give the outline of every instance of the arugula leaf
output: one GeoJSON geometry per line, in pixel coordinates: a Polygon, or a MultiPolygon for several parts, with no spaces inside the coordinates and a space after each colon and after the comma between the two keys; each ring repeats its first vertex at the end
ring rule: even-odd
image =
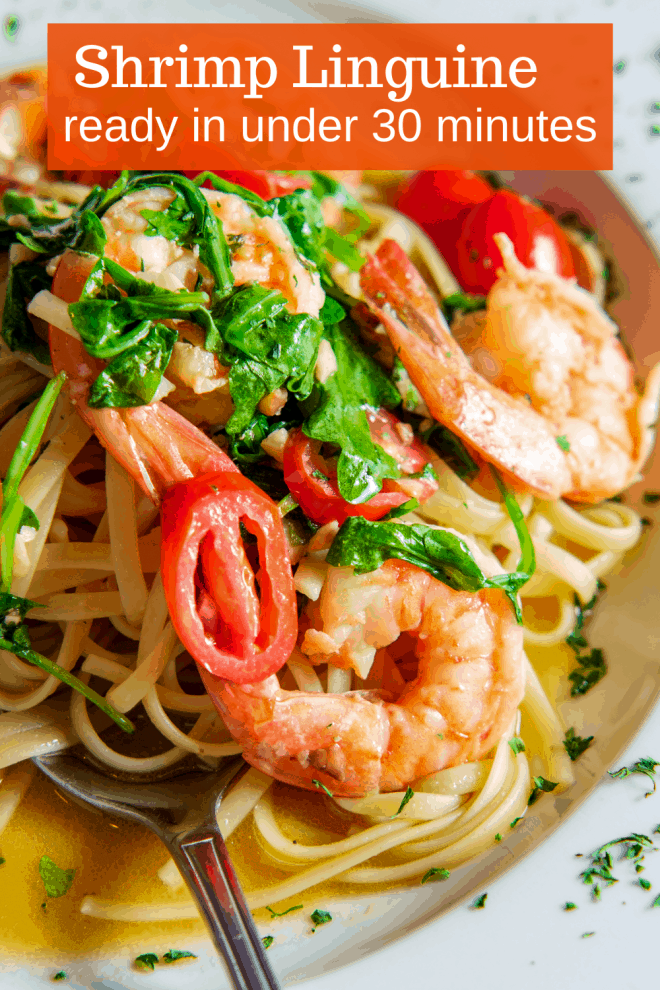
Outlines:
{"type": "Polygon", "coordinates": [[[464,313],[468,313],[484,309],[486,308],[486,298],[481,295],[476,295],[459,291],[451,294],[442,300],[442,307],[444,315],[448,323],[450,324],[456,312],[464,313]]]}
{"type": "Polygon", "coordinates": [[[8,216],[24,215],[29,218],[39,216],[40,213],[33,198],[29,196],[23,196],[13,189],[8,189],[3,196],[2,204],[4,212],[8,216]]]}
{"type": "MultiPolygon", "coordinates": [[[[386,560],[395,558],[406,561],[426,571],[455,590],[474,591],[487,587],[501,587],[517,607],[515,593],[518,581],[527,580],[528,575],[517,573],[486,578],[465,543],[453,533],[421,524],[408,525],[381,521],[373,522],[359,516],[346,519],[335,536],[328,553],[327,562],[333,566],[353,566],[356,574],[366,573],[380,567],[386,560]]],[[[520,611],[516,608],[517,618],[520,611]]]]}
{"type": "Polygon", "coordinates": [[[381,369],[358,344],[348,319],[339,324],[325,325],[324,335],[332,347],[338,370],[322,384],[316,381],[309,399],[301,406],[306,419],[303,425],[303,432],[312,439],[339,444],[341,448],[337,469],[337,480],[339,491],[343,498],[352,503],[364,503],[381,489],[382,479],[400,477],[400,471],[394,459],[372,440],[365,408],[394,408],[401,400],[394,386],[381,369]]]}
{"type": "Polygon", "coordinates": [[[133,407],[149,403],[154,398],[171,357],[173,347],[178,338],[178,331],[159,323],[154,324],[144,321],[148,328],[146,336],[130,349],[118,354],[99,375],[90,388],[88,403],[91,408],[122,407],[133,407]]]}
{"type": "Polygon", "coordinates": [[[525,745],[523,741],[520,737],[514,736],[508,741],[508,743],[515,757],[521,752],[525,752],[525,745]]]}
{"type": "Polygon", "coordinates": [[[266,905],[266,911],[267,909],[272,917],[281,917],[286,915],[292,912],[302,909],[304,905],[300,903],[300,905],[293,906],[286,910],[282,912],[277,912],[270,907],[266,905]]]}
{"type": "Polygon", "coordinates": [[[12,351],[21,350],[31,354],[44,364],[50,364],[50,355],[48,346],[36,333],[27,310],[27,304],[39,291],[51,288],[52,279],[41,265],[33,261],[24,261],[12,266],[9,272],[2,318],[2,337],[12,351]]]}
{"type": "Polygon", "coordinates": [[[645,775],[652,781],[653,789],[645,794],[646,798],[656,791],[655,767],[660,766],[660,761],[656,761],[651,758],[642,758],[629,767],[623,767],[614,772],[608,771],[609,775],[614,778],[621,779],[636,773],[645,775]]]}
{"type": "Polygon", "coordinates": [[[281,428],[289,429],[292,425],[300,425],[278,417],[269,418],[258,412],[240,433],[230,437],[229,452],[232,459],[239,465],[254,465],[268,457],[261,446],[262,441],[273,432],[281,428]]]}
{"type": "Polygon", "coordinates": [[[518,592],[534,573],[536,565],[534,546],[523,514],[518,504],[514,493],[504,483],[499,473],[493,465],[489,465],[490,469],[502,496],[506,510],[515,528],[520,546],[521,556],[515,572],[496,576],[488,580],[489,586],[500,586],[512,603],[518,623],[522,624],[522,614],[518,598],[518,592]]]}
{"type": "Polygon", "coordinates": [[[451,432],[447,427],[435,423],[421,434],[423,441],[434,449],[448,466],[463,480],[468,481],[478,473],[479,467],[469,453],[460,438],[451,432]]]}
{"type": "Polygon", "coordinates": [[[528,800],[528,805],[531,805],[535,803],[541,793],[546,792],[551,792],[558,786],[557,782],[553,782],[546,779],[541,776],[536,776],[532,778],[534,786],[532,791],[528,800]]]}
{"type": "Polygon", "coordinates": [[[139,968],[147,969],[154,971],[156,965],[159,961],[159,957],[153,953],[145,953],[136,957],[134,961],[135,965],[139,968]]]}
{"type": "Polygon", "coordinates": [[[420,882],[423,884],[433,880],[444,880],[448,879],[450,875],[450,871],[444,868],[433,867],[426,871],[420,882]]]}
{"type": "Polygon", "coordinates": [[[387,560],[394,558],[407,561],[426,571],[455,590],[474,591],[486,586],[486,579],[467,546],[458,536],[447,531],[420,524],[411,525],[368,521],[364,517],[356,516],[345,520],[335,537],[328,553],[327,562],[333,566],[353,566],[357,575],[377,569],[387,560]]]}
{"type": "Polygon", "coordinates": [[[327,268],[324,249],[326,228],[319,202],[312,191],[300,189],[281,197],[276,197],[268,201],[267,206],[269,215],[278,219],[284,224],[302,260],[312,264],[321,274],[324,281],[331,281],[326,272],[327,268]]]}
{"type": "Polygon", "coordinates": [[[389,817],[396,818],[402,812],[405,807],[414,796],[414,792],[412,788],[408,786],[403,797],[399,807],[396,813],[389,817]]]}
{"type": "Polygon", "coordinates": [[[171,949],[162,956],[164,963],[171,963],[184,958],[197,958],[196,955],[186,950],[171,949]]]}
{"type": "Polygon", "coordinates": [[[266,936],[262,937],[262,942],[264,949],[268,949],[274,942],[274,938],[271,934],[266,936]]]}
{"type": "Polygon", "coordinates": [[[26,506],[18,492],[19,486],[38,448],[54,405],[66,376],[62,372],[48,382],[30,417],[13,455],[2,486],[3,503],[0,518],[0,591],[9,591],[12,583],[14,547],[17,533],[24,523],[26,506]]]}
{"type": "Polygon", "coordinates": [[[63,896],[68,892],[73,882],[76,873],[76,869],[60,869],[49,856],[45,855],[41,857],[39,864],[39,873],[42,880],[48,897],[55,898],[63,896]]]}
{"type": "Polygon", "coordinates": [[[367,260],[348,239],[330,227],[325,227],[324,246],[329,253],[348,267],[350,271],[355,272],[359,271],[363,267],[367,260]]]}
{"type": "Polygon", "coordinates": [[[332,916],[329,912],[319,909],[315,909],[311,915],[311,919],[314,924],[318,926],[333,921],[332,916]]]}
{"type": "Polygon", "coordinates": [[[226,428],[229,434],[241,433],[247,428],[254,416],[257,405],[262,398],[276,389],[284,386],[301,399],[307,398],[312,390],[314,369],[323,328],[320,321],[306,314],[291,315],[286,309],[286,298],[276,290],[264,288],[256,283],[239,287],[215,312],[215,318],[221,329],[223,339],[230,352],[231,366],[229,376],[230,390],[235,408],[226,428]]]}
{"type": "Polygon", "coordinates": [[[573,727],[569,727],[565,733],[565,738],[563,741],[564,748],[572,761],[576,761],[579,757],[590,745],[594,738],[593,736],[584,738],[577,736],[573,727]]]}
{"type": "Polygon", "coordinates": [[[107,241],[107,236],[100,220],[92,210],[83,210],[80,216],[77,232],[71,243],[71,248],[79,253],[84,253],[102,257],[104,254],[107,241]]]}
{"type": "Polygon", "coordinates": [[[168,240],[173,241],[180,245],[190,244],[195,232],[195,217],[181,193],[177,191],[173,200],[165,210],[151,210],[147,209],[140,211],[140,215],[147,220],[148,226],[145,232],[146,236],[163,236],[168,240]]]}

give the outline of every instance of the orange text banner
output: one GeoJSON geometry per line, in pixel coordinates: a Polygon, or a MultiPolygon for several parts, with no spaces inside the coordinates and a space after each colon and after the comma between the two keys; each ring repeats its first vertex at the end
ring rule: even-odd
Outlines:
{"type": "Polygon", "coordinates": [[[604,24],[396,24],[308,25],[54,24],[49,26],[48,163],[50,168],[221,169],[239,167],[284,169],[349,168],[607,169],[612,167],[612,26],[604,24]]]}

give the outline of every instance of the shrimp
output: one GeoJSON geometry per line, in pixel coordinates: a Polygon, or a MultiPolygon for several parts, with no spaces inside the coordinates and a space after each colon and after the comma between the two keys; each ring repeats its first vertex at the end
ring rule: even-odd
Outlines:
{"type": "Polygon", "coordinates": [[[323,783],[337,796],[357,796],[376,791],[395,791],[406,787],[419,778],[450,766],[482,758],[503,734],[524,694],[522,628],[516,624],[509,602],[500,589],[483,589],[475,593],[455,591],[411,564],[389,560],[375,572],[355,577],[351,568],[338,568],[325,593],[324,629],[307,629],[301,650],[314,654],[318,661],[359,668],[365,652],[393,644],[402,632],[414,635],[418,672],[397,697],[380,690],[358,690],[339,695],[283,690],[275,676],[253,685],[234,685],[201,671],[207,690],[250,764],[275,778],[310,789],[323,783]],[[347,607],[358,598],[363,607],[347,607]]]}
{"type": "MultiPolygon", "coordinates": [[[[135,408],[91,409],[86,401],[91,386],[104,365],[87,354],[81,342],[51,325],[49,335],[54,368],[68,372],[71,399],[103,444],[130,473],[155,503],[171,485],[205,472],[237,470],[229,458],[176,408],[198,422],[226,423],[232,411],[227,368],[222,367],[215,356],[204,350],[199,328],[185,321],[177,321],[179,336],[163,382],[168,404],[158,401],[135,408]]],[[[325,297],[317,273],[311,274],[296,257],[295,250],[282,225],[275,218],[258,218],[238,195],[202,190],[223,227],[232,251],[232,272],[237,285],[249,281],[281,290],[292,313],[307,312],[317,316],[325,297]]],[[[173,190],[157,186],[128,193],[108,209],[101,220],[107,237],[106,255],[140,277],[170,290],[195,288],[199,275],[208,280],[208,274],[194,252],[161,235],[147,235],[148,223],[142,211],[164,211],[174,198],[173,190]]],[[[67,251],[59,261],[52,291],[68,302],[76,302],[96,259],[67,251]]],[[[286,400],[279,390],[261,401],[265,410],[280,409],[286,400]]]]}
{"type": "Polygon", "coordinates": [[[633,481],[651,449],[660,377],[658,367],[650,374],[645,397],[640,398],[633,388],[632,369],[616,337],[616,328],[588,292],[555,274],[527,269],[518,261],[508,236],[496,235],[506,268],[489,293],[485,317],[473,323],[469,334],[472,362],[458,345],[419,274],[396,243],[387,240],[362,269],[362,287],[369,306],[379,318],[433,417],[456,432],[484,459],[500,468],[517,486],[547,500],[562,497],[593,503],[616,493],[633,481]]]}

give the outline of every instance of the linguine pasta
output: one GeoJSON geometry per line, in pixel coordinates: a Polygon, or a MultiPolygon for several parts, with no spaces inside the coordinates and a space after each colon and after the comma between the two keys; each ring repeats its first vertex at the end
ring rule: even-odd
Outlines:
{"type": "MultiPolygon", "coordinates": [[[[100,446],[64,394],[57,401],[41,450],[20,485],[20,495],[39,520],[39,530],[22,527],[16,543],[13,592],[42,606],[30,616],[33,647],[69,672],[83,656],[80,679],[95,686],[120,713],[141,712],[163,740],[159,751],[149,756],[116,751],[104,742],[80,692],[63,693],[58,679],[6,652],[0,654],[0,832],[6,827],[32,780],[29,758],[82,742],[107,768],[139,774],[166,769],[192,752],[211,762],[241,752],[207,694],[191,694],[181,682],[187,657],[169,617],[160,571],[160,531],[158,513],[122,466],[100,446]]],[[[416,782],[409,801],[404,791],[337,799],[319,789],[314,799],[350,828],[333,841],[314,841],[294,840],[280,819],[270,777],[252,768],[235,784],[221,805],[219,823],[226,838],[249,818],[268,861],[287,877],[247,894],[252,909],[279,902],[327,879],[349,884],[396,884],[438,869],[452,869],[482,854],[527,807],[531,784],[527,754],[508,745],[520,722],[519,713],[485,759],[442,770],[416,782]]],[[[525,645],[551,647],[563,642],[575,626],[575,595],[584,603],[595,595],[600,581],[640,539],[641,518],[627,506],[611,501],[578,510],[562,500],[547,501],[528,495],[519,500],[536,554],[537,570],[522,592],[525,645]]],[[[519,553],[519,538],[503,503],[473,488],[436,455],[433,461],[439,489],[402,521],[448,528],[464,537],[487,573],[515,572],[519,553]]],[[[0,356],[1,383],[0,471],[2,475],[51,369],[3,347],[0,356]]],[[[545,778],[564,790],[574,779],[564,744],[564,725],[527,659],[522,724],[534,726],[545,778]]],[[[398,241],[443,298],[459,288],[430,240],[410,221],[381,204],[368,207],[372,225],[363,246],[373,249],[386,237],[398,241]]],[[[379,658],[363,677],[331,664],[314,666],[297,648],[278,676],[284,688],[336,694],[379,685],[379,658]]],[[[129,922],[195,918],[197,909],[187,901],[145,904],[106,901],[89,895],[81,903],[83,915],[129,922]]],[[[327,551],[337,527],[330,524],[297,550],[296,590],[317,602],[328,573],[327,551]]],[[[69,321],[65,306],[44,292],[32,311],[55,324],[69,321]]],[[[358,297],[359,278],[337,263],[333,276],[358,297]]],[[[158,872],[165,891],[183,883],[171,860],[158,872]]],[[[271,433],[264,448],[278,460],[277,433],[271,433]]]]}

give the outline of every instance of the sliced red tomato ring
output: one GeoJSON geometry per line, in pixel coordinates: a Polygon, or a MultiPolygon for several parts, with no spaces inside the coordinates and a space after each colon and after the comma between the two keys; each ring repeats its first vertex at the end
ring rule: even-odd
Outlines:
{"type": "MultiPolygon", "coordinates": [[[[390,511],[408,501],[413,496],[400,487],[407,479],[385,479],[381,491],[364,503],[349,503],[339,493],[335,468],[320,455],[321,443],[306,436],[299,428],[289,433],[283,456],[284,481],[305,514],[320,526],[337,519],[340,523],[350,516],[361,516],[372,521],[380,519],[390,511]]],[[[404,475],[414,475],[422,470],[429,461],[420,442],[411,436],[403,441],[398,431],[403,425],[390,413],[382,409],[367,412],[372,439],[394,458],[404,475]]],[[[420,492],[423,500],[438,487],[433,479],[423,479],[420,492]]]]}
{"type": "MultiPolygon", "coordinates": [[[[311,177],[304,175],[297,175],[279,174],[264,170],[221,170],[213,173],[228,181],[241,186],[259,195],[265,200],[269,200],[277,196],[284,196],[300,188],[309,189],[312,185],[311,177]]],[[[194,178],[199,174],[199,170],[183,172],[189,178],[194,178]]],[[[204,187],[210,187],[210,182],[204,182],[204,187]]]]}
{"type": "Polygon", "coordinates": [[[475,207],[466,217],[457,246],[458,276],[463,288],[471,292],[487,293],[497,279],[497,270],[503,267],[503,260],[493,238],[495,233],[505,232],[512,241],[517,257],[526,267],[554,273],[567,278],[573,277],[575,272],[570,244],[567,237],[553,218],[540,206],[510,190],[502,189],[487,201],[475,207]]]}
{"type": "Polygon", "coordinates": [[[162,506],[161,574],[170,616],[180,640],[197,662],[214,675],[239,684],[258,682],[277,672],[291,656],[297,637],[297,602],[281,516],[275,503],[253,483],[238,473],[208,474],[176,485],[164,495],[162,506]],[[256,579],[241,538],[240,523],[257,539],[260,568],[256,579]]]}

